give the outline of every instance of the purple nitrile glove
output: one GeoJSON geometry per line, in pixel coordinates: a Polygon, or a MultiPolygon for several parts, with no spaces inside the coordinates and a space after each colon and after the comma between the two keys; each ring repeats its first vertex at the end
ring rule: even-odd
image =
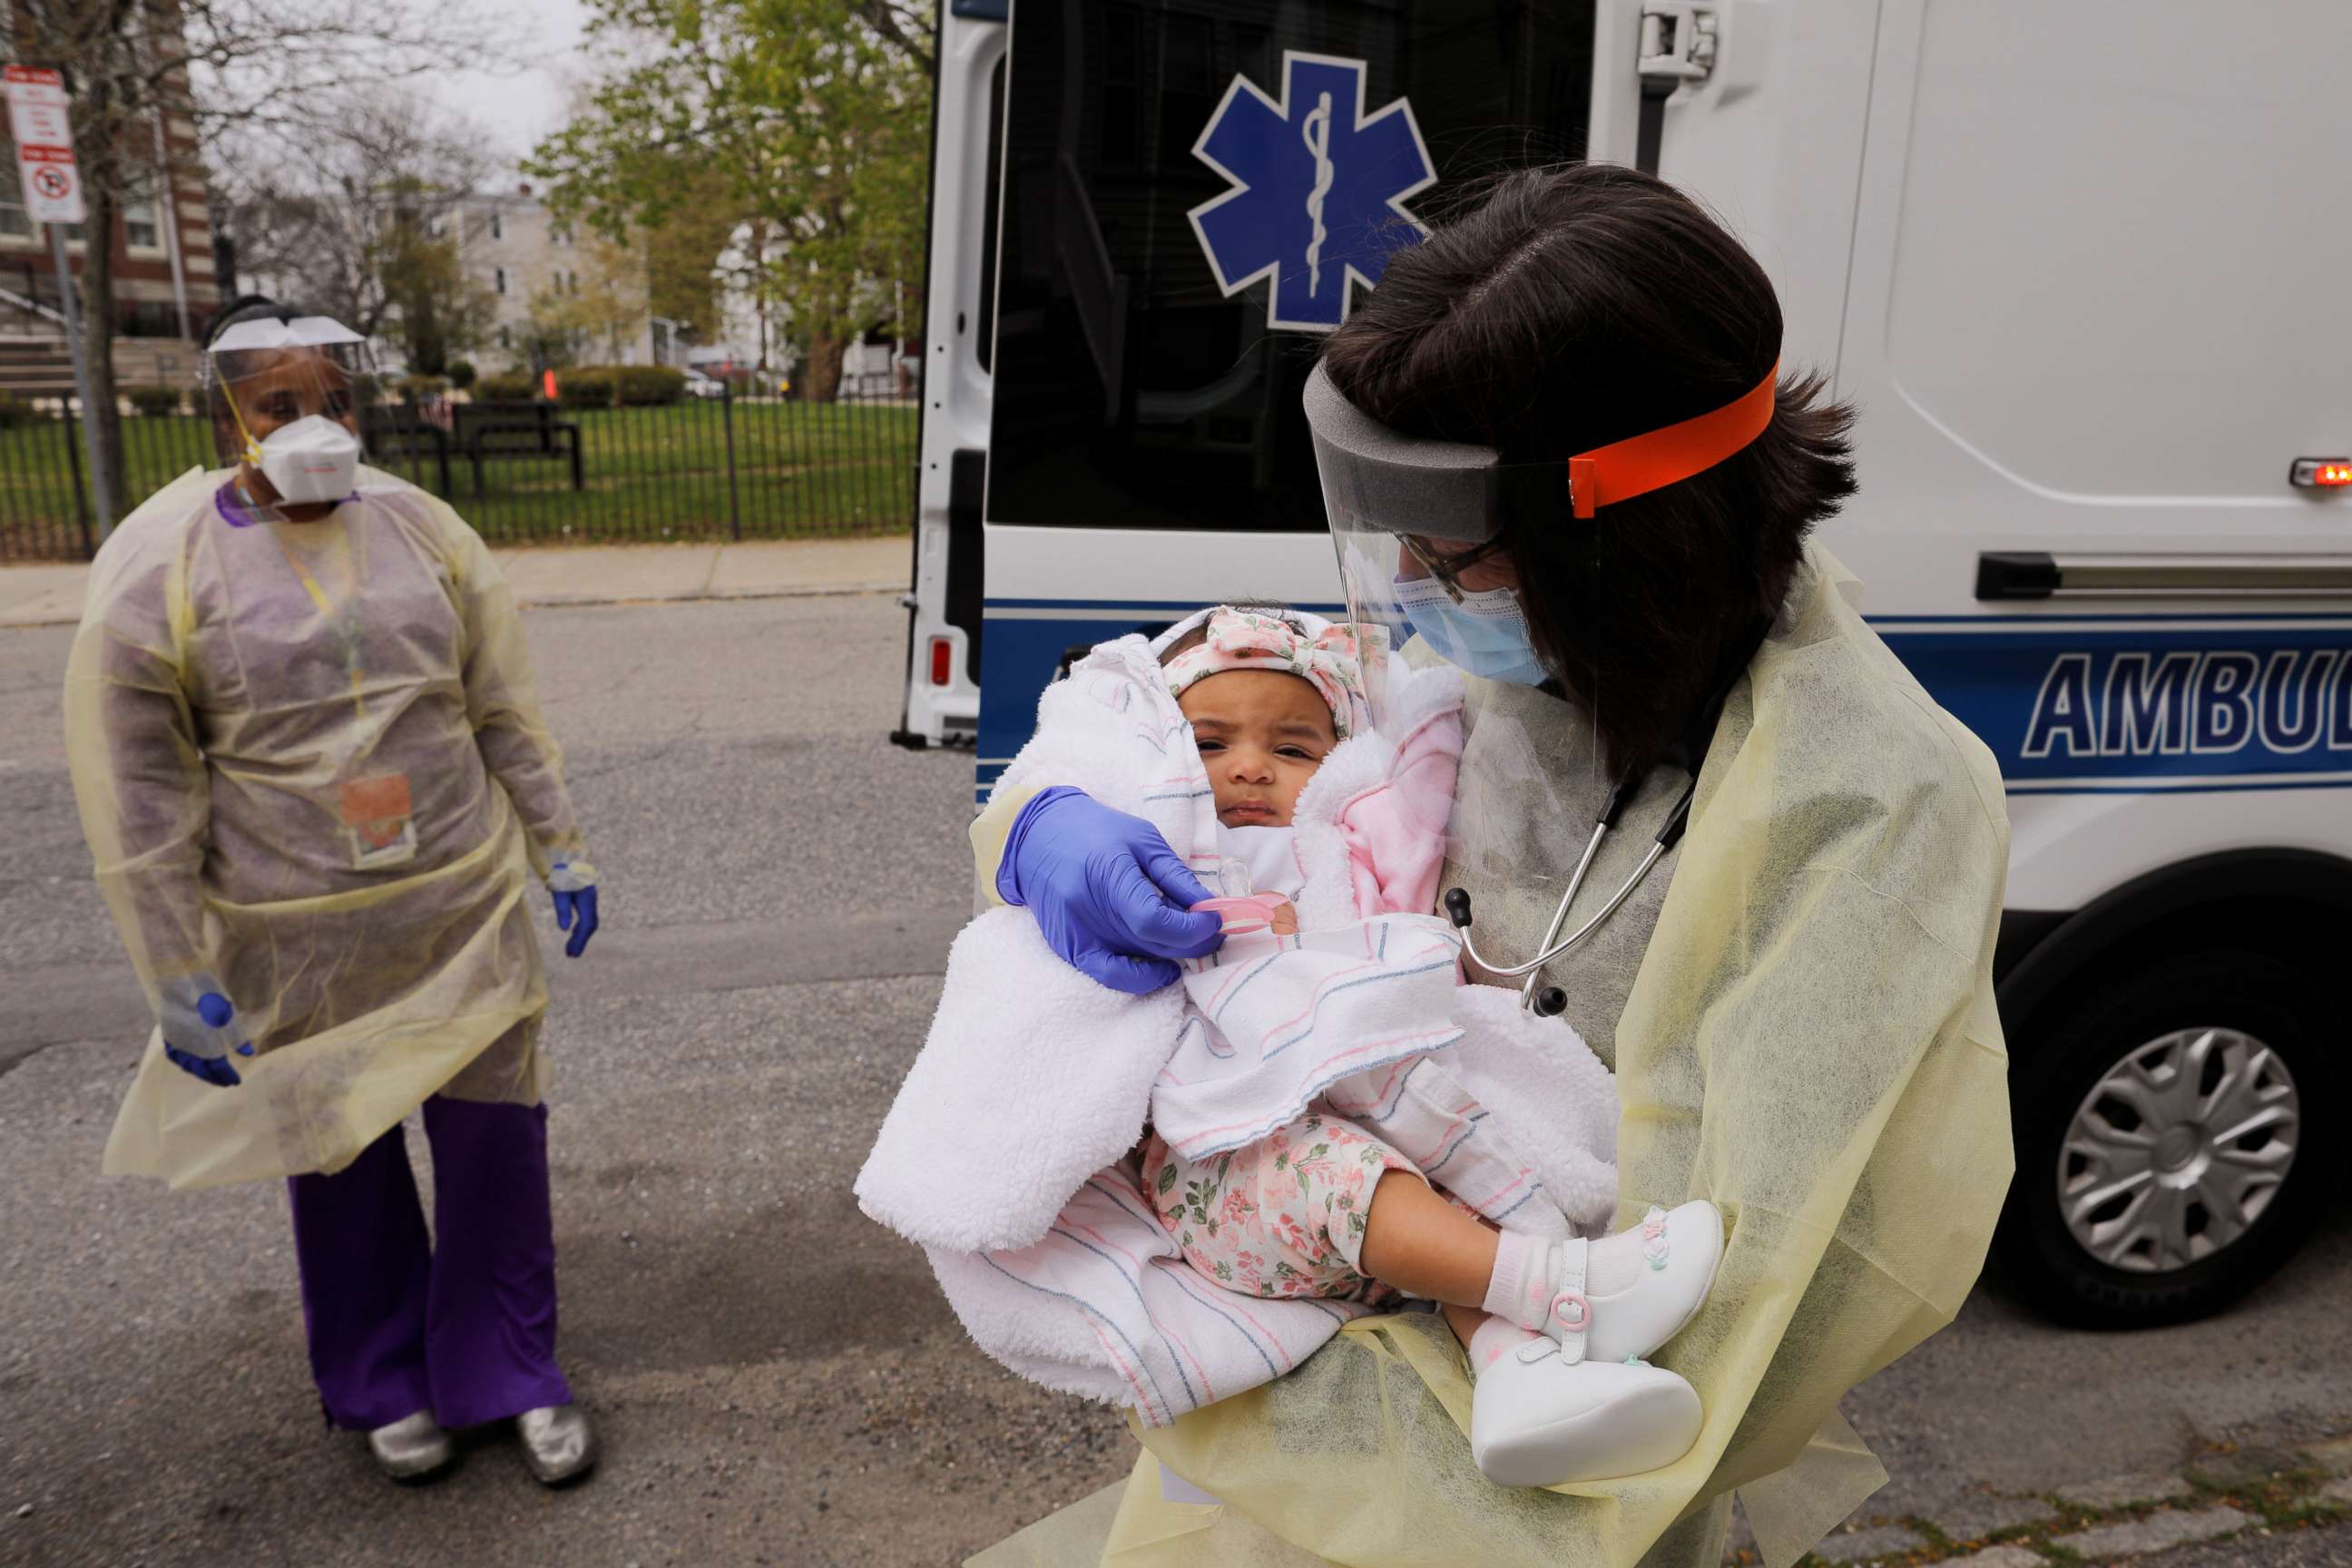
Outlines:
{"type": "Polygon", "coordinates": [[[596,886],[583,863],[566,851],[553,855],[548,880],[558,927],[572,933],[564,948],[567,958],[579,959],[600,925],[596,886]]]}
{"type": "Polygon", "coordinates": [[[1190,913],[1189,906],[1211,896],[1149,821],[1103,805],[1073,786],[1056,786],[1041,792],[1023,807],[1010,829],[996,878],[997,890],[1008,904],[1028,906],[1050,947],[1066,962],[1106,986],[1135,995],[1155,991],[1178,980],[1176,959],[1202,956],[1222,945],[1221,920],[1213,912],[1190,913]]]}
{"type": "Polygon", "coordinates": [[[574,890],[551,889],[559,929],[572,932],[564,949],[567,957],[579,958],[599,928],[597,889],[592,884],[574,890]]]}
{"type": "Polygon", "coordinates": [[[206,973],[167,980],[158,987],[166,1058],[191,1076],[214,1087],[236,1087],[243,1079],[227,1058],[231,1052],[251,1058],[255,1049],[236,1020],[236,1011],[213,975],[206,973]]]}

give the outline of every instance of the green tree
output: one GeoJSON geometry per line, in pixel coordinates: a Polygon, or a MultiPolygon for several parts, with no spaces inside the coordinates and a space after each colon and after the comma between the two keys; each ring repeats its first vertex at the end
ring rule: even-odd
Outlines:
{"type": "Polygon", "coordinates": [[[530,312],[520,329],[514,334],[512,351],[517,363],[534,373],[549,369],[564,370],[579,362],[580,340],[576,330],[562,318],[560,310],[551,316],[549,311],[556,309],[553,296],[546,289],[532,294],[530,312]]]}
{"type": "Polygon", "coordinates": [[[622,363],[628,344],[646,330],[648,316],[646,268],[643,253],[632,245],[593,233],[578,248],[585,270],[576,269],[530,297],[528,341],[532,346],[561,342],[572,355],[591,347],[611,363],[622,363]]]}
{"type": "MultiPolygon", "coordinates": [[[[729,209],[725,176],[716,170],[705,169],[691,173],[698,199],[690,200],[662,224],[635,233],[642,250],[647,303],[652,314],[681,323],[693,338],[708,342],[720,336],[722,260],[730,250],[739,224],[729,209]]],[[[740,283],[740,278],[725,279],[730,286],[740,283]]]]}
{"type": "Polygon", "coordinates": [[[842,347],[872,325],[911,336],[916,324],[890,319],[901,292],[911,305],[920,290],[887,285],[921,277],[931,34],[928,7],[900,0],[591,0],[590,37],[605,48],[606,69],[569,126],[538,148],[529,169],[552,184],[551,205],[618,239],[633,229],[656,234],[686,211],[722,215],[758,307],[780,306],[809,356],[796,381],[805,396],[830,398],[837,384],[842,347]]]}
{"type": "Polygon", "coordinates": [[[400,194],[391,195],[394,209],[380,262],[382,291],[413,374],[445,375],[452,360],[486,343],[496,321],[497,298],[466,272],[454,230],[436,234],[419,211],[403,205],[400,194]]]}

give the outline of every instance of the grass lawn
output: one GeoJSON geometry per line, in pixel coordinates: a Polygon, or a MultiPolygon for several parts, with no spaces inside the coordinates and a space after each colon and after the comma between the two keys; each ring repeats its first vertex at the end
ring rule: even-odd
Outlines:
{"type": "MultiPolygon", "coordinates": [[[[723,538],[731,530],[727,413],[717,404],[690,402],[664,407],[562,411],[556,417],[580,428],[584,487],[572,490],[569,460],[560,457],[493,457],[483,464],[483,495],[475,496],[472,464],[453,451],[447,499],[476,530],[494,543],[723,538]]],[[[737,402],[732,410],[733,506],[746,539],[895,531],[912,518],[919,410],[912,405],[737,402]]],[[[78,555],[77,503],[64,432],[55,421],[34,421],[0,432],[0,558],[78,555]]],[[[190,416],[132,417],[122,422],[131,498],[142,499],[192,467],[214,462],[207,422],[190,416]]],[[[437,493],[437,465],[421,458],[385,464],[437,493]]]]}

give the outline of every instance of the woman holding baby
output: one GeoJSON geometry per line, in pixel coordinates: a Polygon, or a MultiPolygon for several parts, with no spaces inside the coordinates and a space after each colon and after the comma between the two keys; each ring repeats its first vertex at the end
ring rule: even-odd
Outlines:
{"type": "MultiPolygon", "coordinates": [[[[1932,702],[1857,615],[1853,580],[1808,534],[1855,491],[1844,409],[1814,374],[1780,363],[1780,309],[1754,258],[1691,201],[1649,176],[1601,164],[1510,175],[1458,219],[1402,252],[1324,349],[1307,404],[1356,636],[1394,645],[1400,674],[1449,665],[1465,678],[1458,768],[1434,887],[1467,942],[1461,979],[1498,987],[1614,1070],[1617,1188],[1611,1232],[1713,1209],[1724,1232],[1705,1301],[1651,1359],[1695,1390],[1704,1415],[1682,1457],[1637,1475],[1525,1491],[1494,1486],[1465,1452],[1481,1308],[1520,1344],[1548,1332],[1506,1297],[1584,1318],[1526,1353],[1563,1361],[1609,1332],[1603,1290],[1569,1288],[1601,1268],[1601,1242],[1513,1239],[1424,1188],[1403,1294],[1449,1303],[1448,1312],[1360,1316],[1293,1371],[1148,1429],[1150,1455],[1226,1506],[1185,1511],[1130,1487],[1120,1539],[1162,1533],[1176,1562],[1717,1563],[1735,1489],[1775,1558],[1808,1548],[1885,1479],[1835,1408],[1843,1394],[1951,1321],[1977,1275],[2010,1174],[2004,1047],[1989,979],[2008,846],[2000,783],[1986,749],[1932,702]]],[[[1146,994],[1192,973],[1222,940],[1208,888],[1150,822],[1033,770],[976,825],[984,883],[1025,908],[1061,959],[1116,991],[1146,994]]],[[[1349,708],[1269,688],[1314,749],[1332,746],[1349,708]]],[[[1255,709],[1220,714],[1206,754],[1283,738],[1255,709]]]]}

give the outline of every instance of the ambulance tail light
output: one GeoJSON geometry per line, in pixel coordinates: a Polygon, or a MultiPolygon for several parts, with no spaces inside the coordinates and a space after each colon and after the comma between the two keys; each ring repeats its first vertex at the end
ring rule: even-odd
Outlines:
{"type": "Polygon", "coordinates": [[[2291,483],[2296,487],[2322,489],[2352,488],[2352,457],[2305,458],[2294,460],[2290,476],[2291,483]]]}
{"type": "Polygon", "coordinates": [[[952,643],[949,638],[934,637],[929,642],[929,683],[936,687],[944,687],[950,684],[952,666],[952,643]]]}

